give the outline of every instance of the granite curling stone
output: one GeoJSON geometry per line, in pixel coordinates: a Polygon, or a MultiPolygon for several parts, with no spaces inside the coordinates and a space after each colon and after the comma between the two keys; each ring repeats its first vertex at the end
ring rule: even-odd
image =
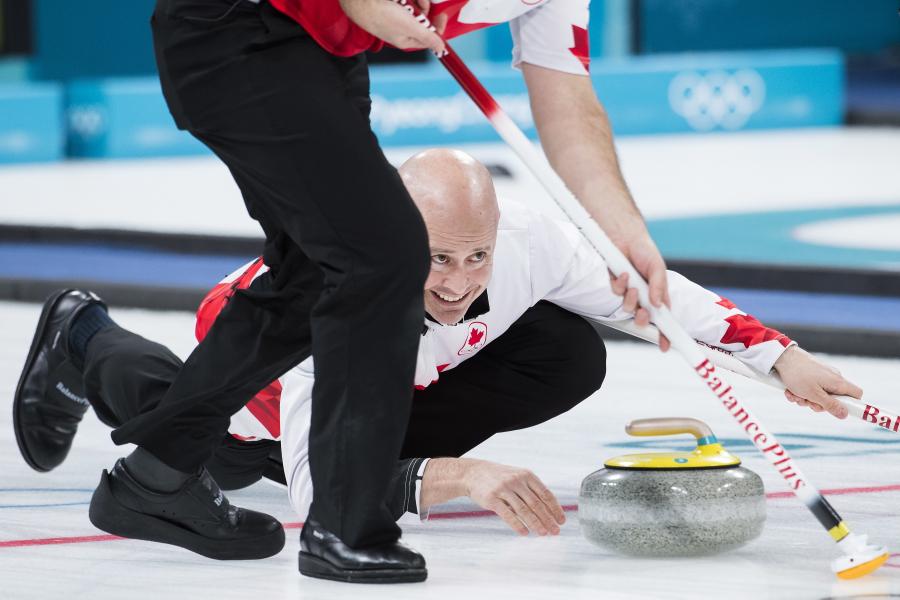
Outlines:
{"type": "Polygon", "coordinates": [[[592,473],[583,480],[580,491],[578,516],[584,537],[596,545],[628,555],[648,557],[681,557],[710,555],[736,548],[760,536],[766,517],[766,504],[763,483],[757,474],[740,466],[740,460],[725,450],[704,422],[688,418],[638,419],[626,426],[626,432],[635,436],[653,436],[692,433],[697,440],[697,447],[691,452],[654,453],[628,455],[610,459],[601,470],[592,473]]]}

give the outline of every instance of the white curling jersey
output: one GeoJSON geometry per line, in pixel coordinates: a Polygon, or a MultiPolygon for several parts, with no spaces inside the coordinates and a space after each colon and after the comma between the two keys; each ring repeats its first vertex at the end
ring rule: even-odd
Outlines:
{"type": "MultiPolygon", "coordinates": [[[[485,292],[473,304],[465,320],[453,326],[426,320],[418,351],[414,385],[420,389],[439,384],[442,375],[475,356],[480,350],[501,336],[530,307],[543,300],[590,319],[601,321],[626,321],[632,316],[622,310],[622,298],[612,292],[606,262],[594,251],[571,223],[550,219],[539,212],[512,201],[500,201],[501,215],[493,258],[493,274],[485,292]]],[[[311,356],[264,390],[232,417],[229,432],[240,440],[283,439],[282,449],[291,497],[301,517],[312,496],[306,454],[314,370],[311,356]]],[[[727,300],[669,270],[668,279],[673,315],[697,341],[728,351],[759,373],[768,373],[785,349],[794,343],[784,334],[768,328],[727,300]]],[[[197,335],[201,340],[234,290],[244,288],[268,269],[259,258],[229,275],[208,294],[198,310],[197,335]]]]}

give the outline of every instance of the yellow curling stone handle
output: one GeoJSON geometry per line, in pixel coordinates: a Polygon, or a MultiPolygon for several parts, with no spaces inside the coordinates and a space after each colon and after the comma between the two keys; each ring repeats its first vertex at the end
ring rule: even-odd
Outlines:
{"type": "Polygon", "coordinates": [[[698,419],[679,417],[641,419],[630,422],[625,428],[626,433],[633,436],[659,436],[689,434],[693,435],[697,441],[697,446],[692,452],[643,453],[627,455],[613,458],[605,462],[606,467],[629,469],[689,469],[727,467],[740,465],[740,459],[723,448],[708,425],[698,419]]]}

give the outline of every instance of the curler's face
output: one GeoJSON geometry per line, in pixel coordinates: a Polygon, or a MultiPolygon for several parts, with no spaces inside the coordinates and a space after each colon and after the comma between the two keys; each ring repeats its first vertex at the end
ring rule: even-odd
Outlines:
{"type": "Polygon", "coordinates": [[[429,227],[429,236],[431,248],[431,270],[425,285],[425,296],[424,300],[426,312],[440,323],[447,325],[458,323],[462,319],[473,302],[484,292],[491,278],[493,263],[493,252],[496,239],[496,226],[477,234],[469,236],[455,236],[451,234],[434,232],[429,227]]]}
{"type": "Polygon", "coordinates": [[[412,157],[399,170],[411,197],[422,214],[428,232],[431,258],[431,270],[425,285],[424,300],[426,312],[435,320],[446,325],[455,324],[462,320],[470,306],[485,290],[491,278],[499,217],[499,210],[491,177],[486,168],[469,155],[459,151],[443,149],[427,150],[412,157]]]}

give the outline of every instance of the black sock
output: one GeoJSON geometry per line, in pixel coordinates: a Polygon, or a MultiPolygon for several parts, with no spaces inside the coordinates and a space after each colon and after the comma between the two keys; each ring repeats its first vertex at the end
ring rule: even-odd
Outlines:
{"type": "Polygon", "coordinates": [[[96,333],[115,324],[102,306],[94,304],[84,309],[77,317],[70,329],[68,343],[69,354],[76,365],[83,365],[88,343],[96,333]]]}
{"type": "Polygon", "coordinates": [[[133,452],[123,459],[129,473],[140,483],[151,490],[162,492],[172,492],[177,490],[189,479],[195,474],[181,472],[169,466],[141,447],[137,447],[133,452]]]}

